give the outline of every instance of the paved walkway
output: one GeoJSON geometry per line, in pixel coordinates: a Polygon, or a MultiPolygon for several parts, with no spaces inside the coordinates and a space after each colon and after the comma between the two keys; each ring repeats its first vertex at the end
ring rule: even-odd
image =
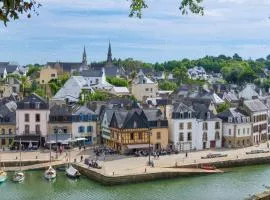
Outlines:
{"type": "MultiPolygon", "coordinates": [[[[160,156],[158,160],[151,157],[154,163],[155,168],[147,167],[148,157],[129,157],[115,156],[116,160],[113,160],[113,155],[108,161],[102,157],[99,157],[103,159],[97,162],[103,167],[100,170],[96,170],[105,175],[117,175],[138,174],[145,173],[145,168],[148,173],[154,173],[158,171],[160,172],[170,170],[175,170],[175,169],[167,169],[171,167],[178,166],[184,167],[191,164],[195,164],[208,163],[220,161],[233,160],[239,159],[250,158],[263,157],[270,156],[270,153],[251,154],[247,155],[246,152],[250,152],[252,150],[268,150],[266,143],[258,146],[249,147],[240,149],[234,149],[208,150],[188,153],[188,156],[186,157],[185,153],[164,156],[160,156]],[[210,153],[215,153],[226,154],[229,156],[225,157],[207,159],[201,159],[201,157],[209,154],[210,153]]],[[[49,152],[22,152],[22,160],[24,161],[41,160],[39,161],[49,160],[49,152]]],[[[88,167],[81,162],[81,156],[86,159],[90,155],[94,158],[94,154],[90,147],[86,151],[82,150],[74,149],[71,152],[71,161],[74,161],[75,158],[80,165],[88,167]]],[[[18,161],[19,157],[19,152],[1,152],[1,161],[18,161]]],[[[58,162],[64,163],[68,161],[69,157],[68,152],[65,152],[60,155],[58,153],[58,162]]],[[[56,155],[55,152],[51,154],[55,159],[56,155]]],[[[34,165],[35,168],[40,165],[34,165]]],[[[183,169],[176,169],[179,170],[183,169]]]]}

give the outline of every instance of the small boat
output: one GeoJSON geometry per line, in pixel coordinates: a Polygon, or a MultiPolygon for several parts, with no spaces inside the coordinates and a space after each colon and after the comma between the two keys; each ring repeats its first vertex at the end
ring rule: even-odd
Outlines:
{"type": "MultiPolygon", "coordinates": [[[[5,182],[7,178],[7,174],[4,170],[3,167],[2,169],[0,165],[0,183],[1,183],[5,182]]],[[[1,159],[1,154],[0,156],[0,161],[1,159]]]]}
{"type": "Polygon", "coordinates": [[[207,164],[202,164],[200,168],[202,169],[209,170],[214,170],[217,168],[213,165],[207,164]]]}
{"type": "Polygon", "coordinates": [[[45,171],[44,176],[47,180],[51,180],[55,178],[56,178],[56,170],[51,167],[53,166],[51,166],[45,171]]]}
{"type": "Polygon", "coordinates": [[[22,173],[21,164],[21,138],[20,140],[20,168],[18,172],[17,170],[14,174],[13,179],[14,182],[23,182],[25,178],[25,176],[23,172],[22,173]]]}
{"type": "MultiPolygon", "coordinates": [[[[81,174],[80,175],[79,171],[72,166],[70,160],[71,162],[71,149],[69,149],[69,161],[68,166],[65,171],[67,176],[71,178],[79,178],[81,174]]],[[[72,141],[71,137],[70,140],[71,141],[72,141]]],[[[72,143],[71,144],[72,146],[72,143]]]]}
{"type": "Polygon", "coordinates": [[[22,171],[19,171],[15,172],[15,173],[13,177],[13,181],[16,182],[23,182],[25,178],[25,176],[23,172],[22,171]]]}
{"type": "Polygon", "coordinates": [[[79,178],[81,174],[80,174],[78,170],[76,169],[71,165],[66,169],[66,174],[68,177],[75,178],[79,178]]]}
{"type": "Polygon", "coordinates": [[[50,145],[50,164],[49,168],[45,171],[44,176],[47,180],[52,180],[56,178],[56,170],[52,167],[51,162],[51,143],[50,145]]]}
{"type": "Polygon", "coordinates": [[[7,178],[7,173],[2,169],[0,169],[0,183],[5,182],[7,178]]]}

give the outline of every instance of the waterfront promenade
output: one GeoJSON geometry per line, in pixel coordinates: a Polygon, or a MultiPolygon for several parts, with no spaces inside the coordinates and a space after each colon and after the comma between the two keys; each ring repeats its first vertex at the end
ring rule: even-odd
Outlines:
{"type": "MultiPolygon", "coordinates": [[[[154,167],[147,166],[148,157],[142,157],[110,156],[105,156],[96,157],[92,148],[88,148],[85,150],[73,149],[71,152],[71,160],[73,163],[76,158],[77,165],[105,176],[115,177],[120,176],[161,173],[183,173],[185,172],[189,174],[192,173],[194,174],[209,173],[209,171],[195,168],[201,164],[206,163],[215,163],[227,161],[235,161],[247,159],[266,158],[270,157],[270,153],[248,154],[245,153],[254,150],[268,150],[266,143],[258,146],[249,147],[240,149],[234,149],[208,150],[188,153],[187,158],[185,153],[174,154],[172,155],[160,156],[157,160],[151,155],[151,159],[154,163],[154,167]],[[91,169],[81,161],[81,155],[83,158],[98,159],[98,163],[102,166],[102,169],[91,169]],[[214,154],[218,153],[224,155],[228,155],[225,157],[204,159],[200,158],[211,153],[214,154]]],[[[32,161],[45,162],[44,164],[37,163],[33,165],[25,167],[25,170],[32,169],[43,168],[48,166],[49,158],[49,152],[22,152],[22,162],[32,161]]],[[[18,162],[19,152],[1,152],[1,161],[7,163],[14,162],[18,162]]],[[[64,152],[56,158],[56,153],[54,152],[52,156],[55,162],[51,163],[57,165],[66,163],[68,160],[68,153],[64,152]]],[[[11,172],[15,167],[7,168],[11,172]]],[[[210,173],[219,173],[222,171],[213,171],[210,173]]]]}

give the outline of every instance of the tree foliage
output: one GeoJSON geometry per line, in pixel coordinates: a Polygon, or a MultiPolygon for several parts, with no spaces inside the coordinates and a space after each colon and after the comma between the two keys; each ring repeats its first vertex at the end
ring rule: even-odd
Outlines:
{"type": "MultiPolygon", "coordinates": [[[[42,5],[37,1],[39,0],[0,0],[0,21],[3,21],[5,25],[12,19],[17,20],[21,14],[25,14],[29,19],[33,13],[37,15],[38,15],[38,13],[36,9],[40,7],[42,5]]],[[[181,0],[179,7],[179,9],[183,15],[188,14],[189,12],[202,15],[204,14],[204,10],[201,4],[204,0],[181,0]]],[[[130,2],[130,12],[129,16],[132,17],[136,17],[141,18],[142,16],[142,11],[148,7],[146,0],[129,0],[130,2]]]]}
{"type": "MultiPolygon", "coordinates": [[[[183,15],[185,15],[189,13],[189,12],[202,15],[204,14],[204,10],[201,4],[204,1],[202,0],[182,0],[179,6],[179,9],[183,15]]],[[[135,17],[141,18],[142,16],[142,10],[148,8],[148,6],[145,0],[129,0],[131,1],[130,8],[130,17],[137,16],[135,17]]]]}
{"type": "Polygon", "coordinates": [[[173,82],[166,80],[162,80],[164,81],[160,81],[159,84],[158,83],[160,89],[163,90],[173,90],[173,91],[177,89],[177,84],[174,82],[173,82]]]}
{"type": "Polygon", "coordinates": [[[105,92],[96,90],[94,93],[90,92],[86,90],[82,90],[82,92],[80,94],[80,99],[79,103],[83,105],[84,104],[91,101],[104,101],[109,99],[110,98],[108,94],[105,92]]]}
{"type": "Polygon", "coordinates": [[[217,113],[219,113],[223,112],[231,107],[232,106],[228,103],[223,103],[219,105],[218,104],[216,111],[217,109],[217,113]]]}
{"type": "Polygon", "coordinates": [[[109,83],[115,86],[122,87],[128,87],[128,81],[122,78],[112,77],[108,77],[107,75],[106,79],[108,82],[109,83]]]}
{"type": "Polygon", "coordinates": [[[38,15],[36,8],[40,7],[42,5],[35,0],[0,0],[0,21],[4,21],[2,22],[6,25],[12,18],[14,20],[19,19],[19,15],[24,14],[26,14],[29,19],[33,13],[34,13],[38,15]]]}

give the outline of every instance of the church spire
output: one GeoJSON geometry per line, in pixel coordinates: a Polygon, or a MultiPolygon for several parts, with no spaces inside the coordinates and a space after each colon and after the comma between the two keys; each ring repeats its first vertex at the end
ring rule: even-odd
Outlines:
{"type": "Polygon", "coordinates": [[[82,64],[87,65],[87,58],[85,46],[84,47],[84,48],[82,60],[82,64]]]}
{"type": "Polygon", "coordinates": [[[107,57],[107,62],[112,62],[112,55],[111,48],[110,39],[109,41],[109,45],[107,57]]]}

